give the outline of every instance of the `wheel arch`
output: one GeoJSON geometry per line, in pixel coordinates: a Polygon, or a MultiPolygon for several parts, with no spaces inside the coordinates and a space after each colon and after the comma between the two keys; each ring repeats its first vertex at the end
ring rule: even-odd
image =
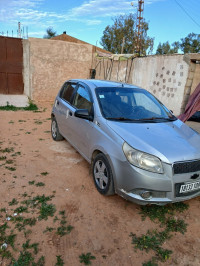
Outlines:
{"type": "Polygon", "coordinates": [[[101,153],[105,155],[110,165],[112,172],[113,179],[114,185],[115,192],[117,190],[115,189],[117,184],[116,183],[116,179],[114,167],[111,159],[109,155],[105,150],[98,147],[98,148],[95,149],[92,154],[91,159],[91,171],[92,171],[94,159],[97,155],[101,153]]]}

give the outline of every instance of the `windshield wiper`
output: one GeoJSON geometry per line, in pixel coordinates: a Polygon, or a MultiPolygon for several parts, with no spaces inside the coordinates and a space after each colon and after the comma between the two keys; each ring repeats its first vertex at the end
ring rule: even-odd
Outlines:
{"type": "Polygon", "coordinates": [[[146,118],[138,119],[142,121],[146,121],[161,120],[173,121],[177,120],[176,117],[169,118],[168,116],[168,118],[164,117],[152,117],[150,118],[146,118]]]}
{"type": "Polygon", "coordinates": [[[113,120],[126,121],[136,121],[133,119],[131,119],[123,117],[106,117],[107,120],[113,120]]]}

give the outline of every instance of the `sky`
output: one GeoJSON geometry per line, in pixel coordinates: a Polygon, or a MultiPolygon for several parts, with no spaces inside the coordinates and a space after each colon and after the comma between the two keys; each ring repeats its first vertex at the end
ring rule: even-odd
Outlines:
{"type": "MultiPolygon", "coordinates": [[[[63,31],[72,36],[84,41],[101,47],[100,43],[105,27],[113,24],[113,18],[121,14],[135,13],[137,10],[138,1],[116,0],[57,0],[0,0],[0,35],[17,37],[18,22],[21,22],[22,35],[27,36],[27,31],[29,37],[43,38],[48,27],[52,27],[58,34],[62,34],[63,31]],[[131,4],[133,1],[133,7],[131,4]]],[[[149,27],[148,36],[154,38],[154,52],[159,44],[168,41],[170,44],[181,39],[186,37],[189,33],[193,32],[200,35],[200,0],[144,0],[144,12],[143,14],[145,21],[149,23],[149,27]]]]}

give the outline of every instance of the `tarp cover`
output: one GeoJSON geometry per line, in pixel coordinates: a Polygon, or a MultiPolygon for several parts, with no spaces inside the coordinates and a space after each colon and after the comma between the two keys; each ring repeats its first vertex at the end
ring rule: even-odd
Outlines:
{"type": "Polygon", "coordinates": [[[178,118],[184,122],[188,120],[193,114],[200,110],[200,83],[199,83],[192,95],[190,97],[186,107],[185,112],[178,117],[178,118]]]}

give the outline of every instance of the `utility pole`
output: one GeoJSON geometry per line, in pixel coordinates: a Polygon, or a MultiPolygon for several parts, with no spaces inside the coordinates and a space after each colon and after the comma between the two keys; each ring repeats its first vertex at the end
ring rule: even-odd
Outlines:
{"type": "Polygon", "coordinates": [[[137,18],[136,23],[136,44],[135,44],[133,53],[137,53],[140,57],[141,54],[142,46],[142,35],[143,19],[144,4],[144,0],[138,0],[137,18]]]}
{"type": "Polygon", "coordinates": [[[21,24],[22,23],[18,22],[18,38],[21,38],[21,24]]]}

